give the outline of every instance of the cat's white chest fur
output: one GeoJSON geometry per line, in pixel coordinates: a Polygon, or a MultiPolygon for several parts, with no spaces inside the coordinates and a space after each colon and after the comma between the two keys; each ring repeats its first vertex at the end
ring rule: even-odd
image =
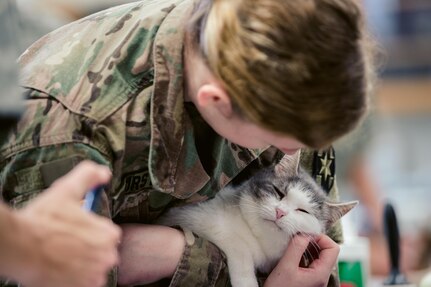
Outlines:
{"type": "Polygon", "coordinates": [[[247,253],[247,256],[243,256],[244,260],[252,260],[253,266],[263,272],[269,272],[278,261],[283,254],[289,242],[289,237],[271,221],[266,222],[251,213],[249,214],[238,207],[237,191],[226,189],[219,197],[209,203],[206,207],[207,210],[213,204],[212,214],[206,214],[208,222],[212,222],[205,231],[201,235],[213,242],[224,250],[227,249],[234,253],[236,257],[241,256],[241,253],[247,253]],[[219,208],[222,204],[225,208],[219,208]]]}

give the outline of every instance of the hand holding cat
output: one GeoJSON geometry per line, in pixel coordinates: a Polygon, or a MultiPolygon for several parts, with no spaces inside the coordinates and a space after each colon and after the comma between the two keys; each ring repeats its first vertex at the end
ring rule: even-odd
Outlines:
{"type": "Polygon", "coordinates": [[[16,229],[12,232],[15,239],[14,246],[18,246],[11,255],[8,263],[10,270],[11,277],[27,286],[34,287],[42,286],[47,287],[55,286],[86,287],[94,287],[104,285],[107,278],[107,273],[118,261],[117,245],[120,239],[120,229],[107,219],[85,211],[81,209],[82,200],[86,192],[97,185],[104,184],[110,179],[110,171],[106,168],[90,162],[84,162],[67,175],[56,181],[53,185],[25,207],[16,213],[16,229]]]}
{"type": "Polygon", "coordinates": [[[337,259],[339,252],[339,246],[327,236],[322,234],[314,238],[315,242],[320,248],[319,258],[313,261],[308,268],[300,267],[301,259],[310,242],[310,238],[300,235],[298,235],[292,239],[285,253],[267,279],[264,286],[269,287],[287,286],[292,287],[304,287],[327,286],[329,278],[337,259]]]}

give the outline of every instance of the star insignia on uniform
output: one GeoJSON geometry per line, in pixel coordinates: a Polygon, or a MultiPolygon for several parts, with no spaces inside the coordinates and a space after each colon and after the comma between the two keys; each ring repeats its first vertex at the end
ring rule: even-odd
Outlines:
{"type": "Polygon", "coordinates": [[[320,158],[321,165],[322,165],[320,170],[319,173],[320,174],[324,176],[324,177],[325,182],[328,178],[328,176],[332,176],[331,168],[332,162],[332,160],[328,157],[328,153],[325,153],[325,154],[323,158],[320,158]]]}
{"type": "Polygon", "coordinates": [[[334,183],[335,169],[335,153],[333,148],[330,149],[318,151],[314,153],[313,168],[313,175],[317,183],[319,184],[328,192],[330,191],[334,183]]]}

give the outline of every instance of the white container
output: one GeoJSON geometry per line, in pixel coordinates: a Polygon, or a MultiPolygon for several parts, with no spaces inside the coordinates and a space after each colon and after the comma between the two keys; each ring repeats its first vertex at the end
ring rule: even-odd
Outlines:
{"type": "Polygon", "coordinates": [[[340,251],[338,263],[340,278],[341,283],[343,283],[348,286],[357,287],[365,287],[369,286],[368,283],[370,271],[369,268],[369,253],[370,251],[368,238],[362,237],[350,237],[345,239],[347,240],[340,246],[340,251]]]}
{"type": "Polygon", "coordinates": [[[368,287],[370,282],[370,250],[368,238],[356,236],[357,234],[351,213],[341,219],[344,235],[344,243],[340,245],[340,252],[338,260],[338,263],[341,285],[352,287],[368,287]]]}

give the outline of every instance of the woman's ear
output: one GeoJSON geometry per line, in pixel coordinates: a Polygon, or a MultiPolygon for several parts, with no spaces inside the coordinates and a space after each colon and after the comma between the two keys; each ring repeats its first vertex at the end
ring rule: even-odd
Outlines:
{"type": "Polygon", "coordinates": [[[232,116],[233,111],[231,101],[229,97],[226,93],[223,88],[216,84],[205,84],[198,89],[197,96],[197,103],[201,109],[215,109],[219,111],[224,117],[229,118],[232,116]]]}

